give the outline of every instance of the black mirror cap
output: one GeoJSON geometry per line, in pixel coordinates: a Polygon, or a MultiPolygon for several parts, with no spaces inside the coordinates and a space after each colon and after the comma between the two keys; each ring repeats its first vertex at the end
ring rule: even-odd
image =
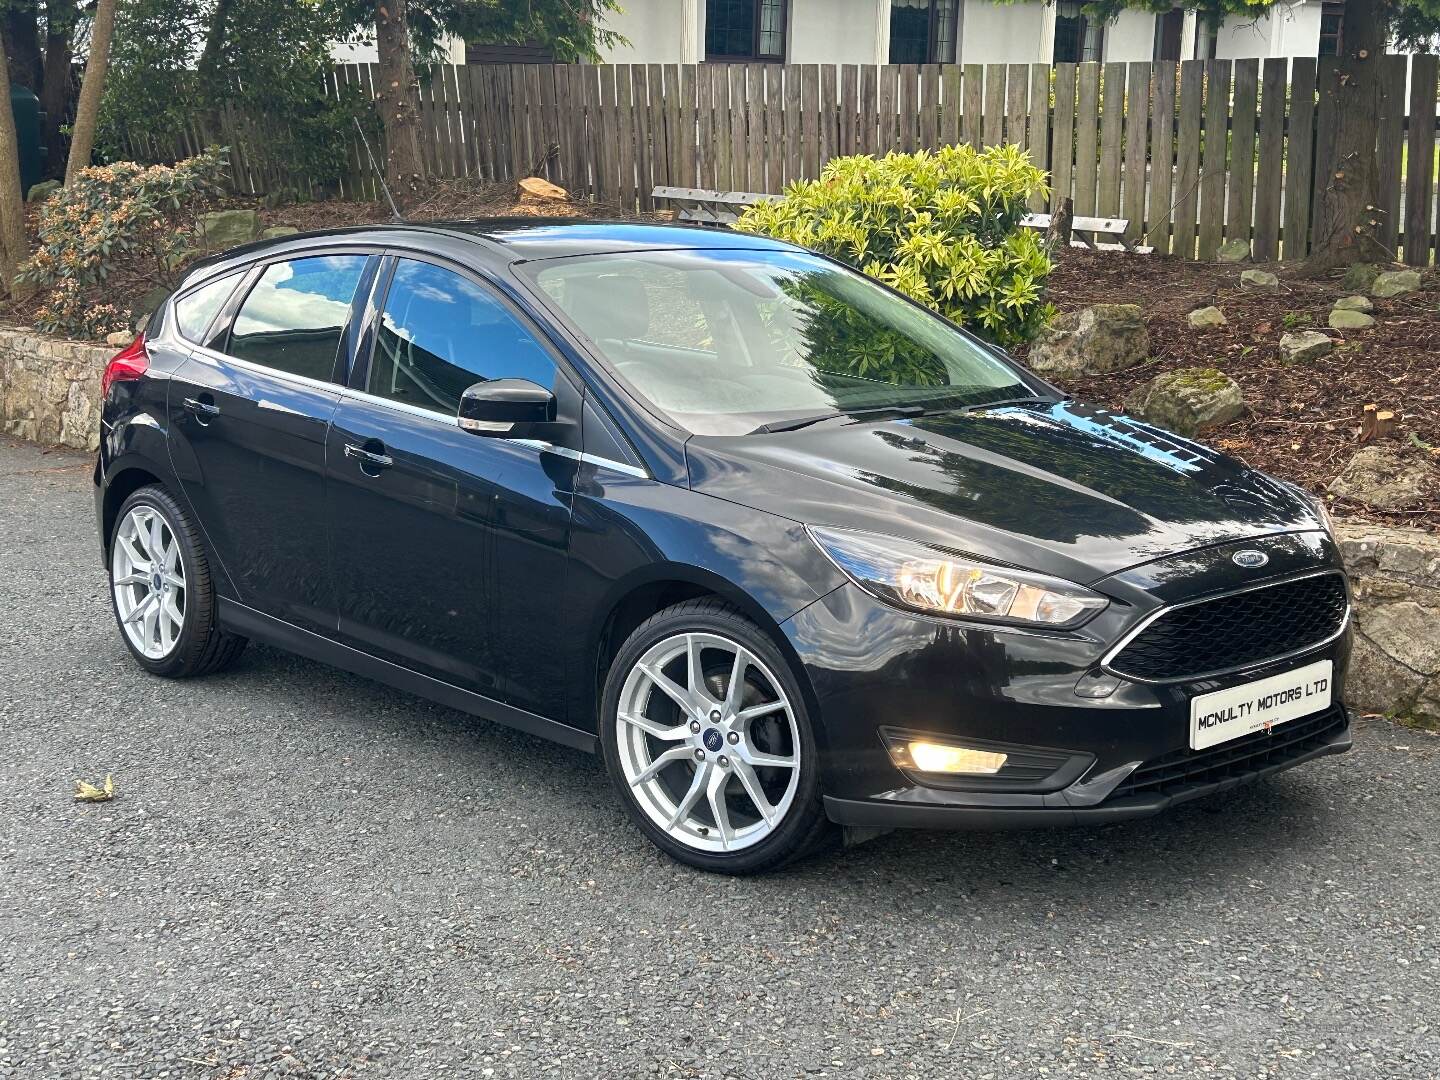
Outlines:
{"type": "Polygon", "coordinates": [[[500,379],[475,383],[463,391],[457,417],[460,428],[477,434],[494,437],[522,437],[526,430],[535,426],[553,423],[556,418],[556,398],[551,391],[529,380],[519,379],[500,379]]]}

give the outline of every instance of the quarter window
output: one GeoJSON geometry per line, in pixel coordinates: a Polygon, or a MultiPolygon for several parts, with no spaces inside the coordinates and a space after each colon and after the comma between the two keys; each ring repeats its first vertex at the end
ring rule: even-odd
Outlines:
{"type": "Polygon", "coordinates": [[[476,382],[507,378],[526,379],[548,388],[554,386],[556,369],[547,352],[495,296],[463,276],[441,267],[412,260],[399,261],[385,304],[365,388],[370,394],[455,416],[463,391],[476,382]]]}
{"type": "Polygon", "coordinates": [[[368,258],[360,254],[310,257],[277,263],[268,266],[243,303],[235,319],[228,350],[231,355],[284,372],[320,380],[332,380],[339,348],[368,258]]]}
{"type": "Polygon", "coordinates": [[[200,343],[204,341],[203,335],[235,288],[239,274],[230,274],[207,283],[181,297],[175,304],[176,323],[180,336],[192,342],[200,343]]]}

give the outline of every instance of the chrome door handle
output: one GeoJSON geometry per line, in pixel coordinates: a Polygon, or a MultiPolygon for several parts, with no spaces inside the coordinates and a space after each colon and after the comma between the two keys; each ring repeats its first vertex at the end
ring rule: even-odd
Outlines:
{"type": "Polygon", "coordinates": [[[393,460],[390,456],[367,450],[360,446],[353,444],[345,444],[344,453],[346,457],[357,459],[361,462],[379,468],[385,468],[393,465],[393,460]]]}
{"type": "Polygon", "coordinates": [[[206,417],[218,416],[221,411],[217,405],[192,398],[185,398],[183,404],[186,409],[199,416],[206,417]]]}

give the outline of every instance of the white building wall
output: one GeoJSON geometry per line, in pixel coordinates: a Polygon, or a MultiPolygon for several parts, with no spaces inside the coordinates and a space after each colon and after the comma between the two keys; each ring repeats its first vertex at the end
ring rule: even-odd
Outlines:
{"type": "Polygon", "coordinates": [[[1216,55],[1218,59],[1230,59],[1293,56],[1316,56],[1318,51],[1322,4],[1316,0],[1301,0],[1296,3],[1278,5],[1263,17],[1252,19],[1231,16],[1220,28],[1216,41],[1216,55]]]}
{"type": "Polygon", "coordinates": [[[614,63],[671,63],[694,62],[704,56],[687,55],[687,28],[690,32],[692,48],[697,40],[703,50],[704,0],[624,0],[622,12],[607,12],[603,26],[628,38],[629,44],[602,51],[603,61],[614,63]],[[692,27],[688,26],[693,19],[698,23],[692,27]]]}
{"type": "Polygon", "coordinates": [[[1153,60],[1154,50],[1155,14],[1149,11],[1126,9],[1113,22],[1106,24],[1103,48],[1104,59],[1108,62],[1135,62],[1153,60]]]}
{"type": "MultiPolygon", "coordinates": [[[[378,54],[374,41],[354,41],[334,43],[330,50],[332,59],[339,64],[373,64],[378,62],[378,54]]],[[[442,43],[439,62],[460,65],[466,64],[465,43],[461,38],[449,37],[442,43]]]]}
{"type": "Polygon", "coordinates": [[[790,24],[788,37],[789,61],[793,63],[846,63],[869,64],[888,62],[888,55],[880,55],[881,8],[888,14],[888,4],[870,0],[791,0],[790,24]]]}
{"type": "Polygon", "coordinates": [[[963,63],[1049,63],[1053,57],[1046,53],[1045,43],[1054,39],[1042,31],[1051,13],[1044,4],[1030,0],[1009,4],[998,4],[982,0],[965,0],[962,25],[961,58],[963,63]]]}

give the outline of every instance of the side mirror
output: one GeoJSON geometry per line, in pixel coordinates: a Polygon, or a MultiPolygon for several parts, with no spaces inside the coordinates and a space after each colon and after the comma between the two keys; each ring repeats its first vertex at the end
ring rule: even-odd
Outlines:
{"type": "Polygon", "coordinates": [[[474,383],[463,392],[458,409],[458,424],[463,429],[479,435],[491,437],[525,437],[528,428],[554,422],[556,417],[556,399],[551,391],[529,380],[517,379],[500,379],[474,383]]]}

